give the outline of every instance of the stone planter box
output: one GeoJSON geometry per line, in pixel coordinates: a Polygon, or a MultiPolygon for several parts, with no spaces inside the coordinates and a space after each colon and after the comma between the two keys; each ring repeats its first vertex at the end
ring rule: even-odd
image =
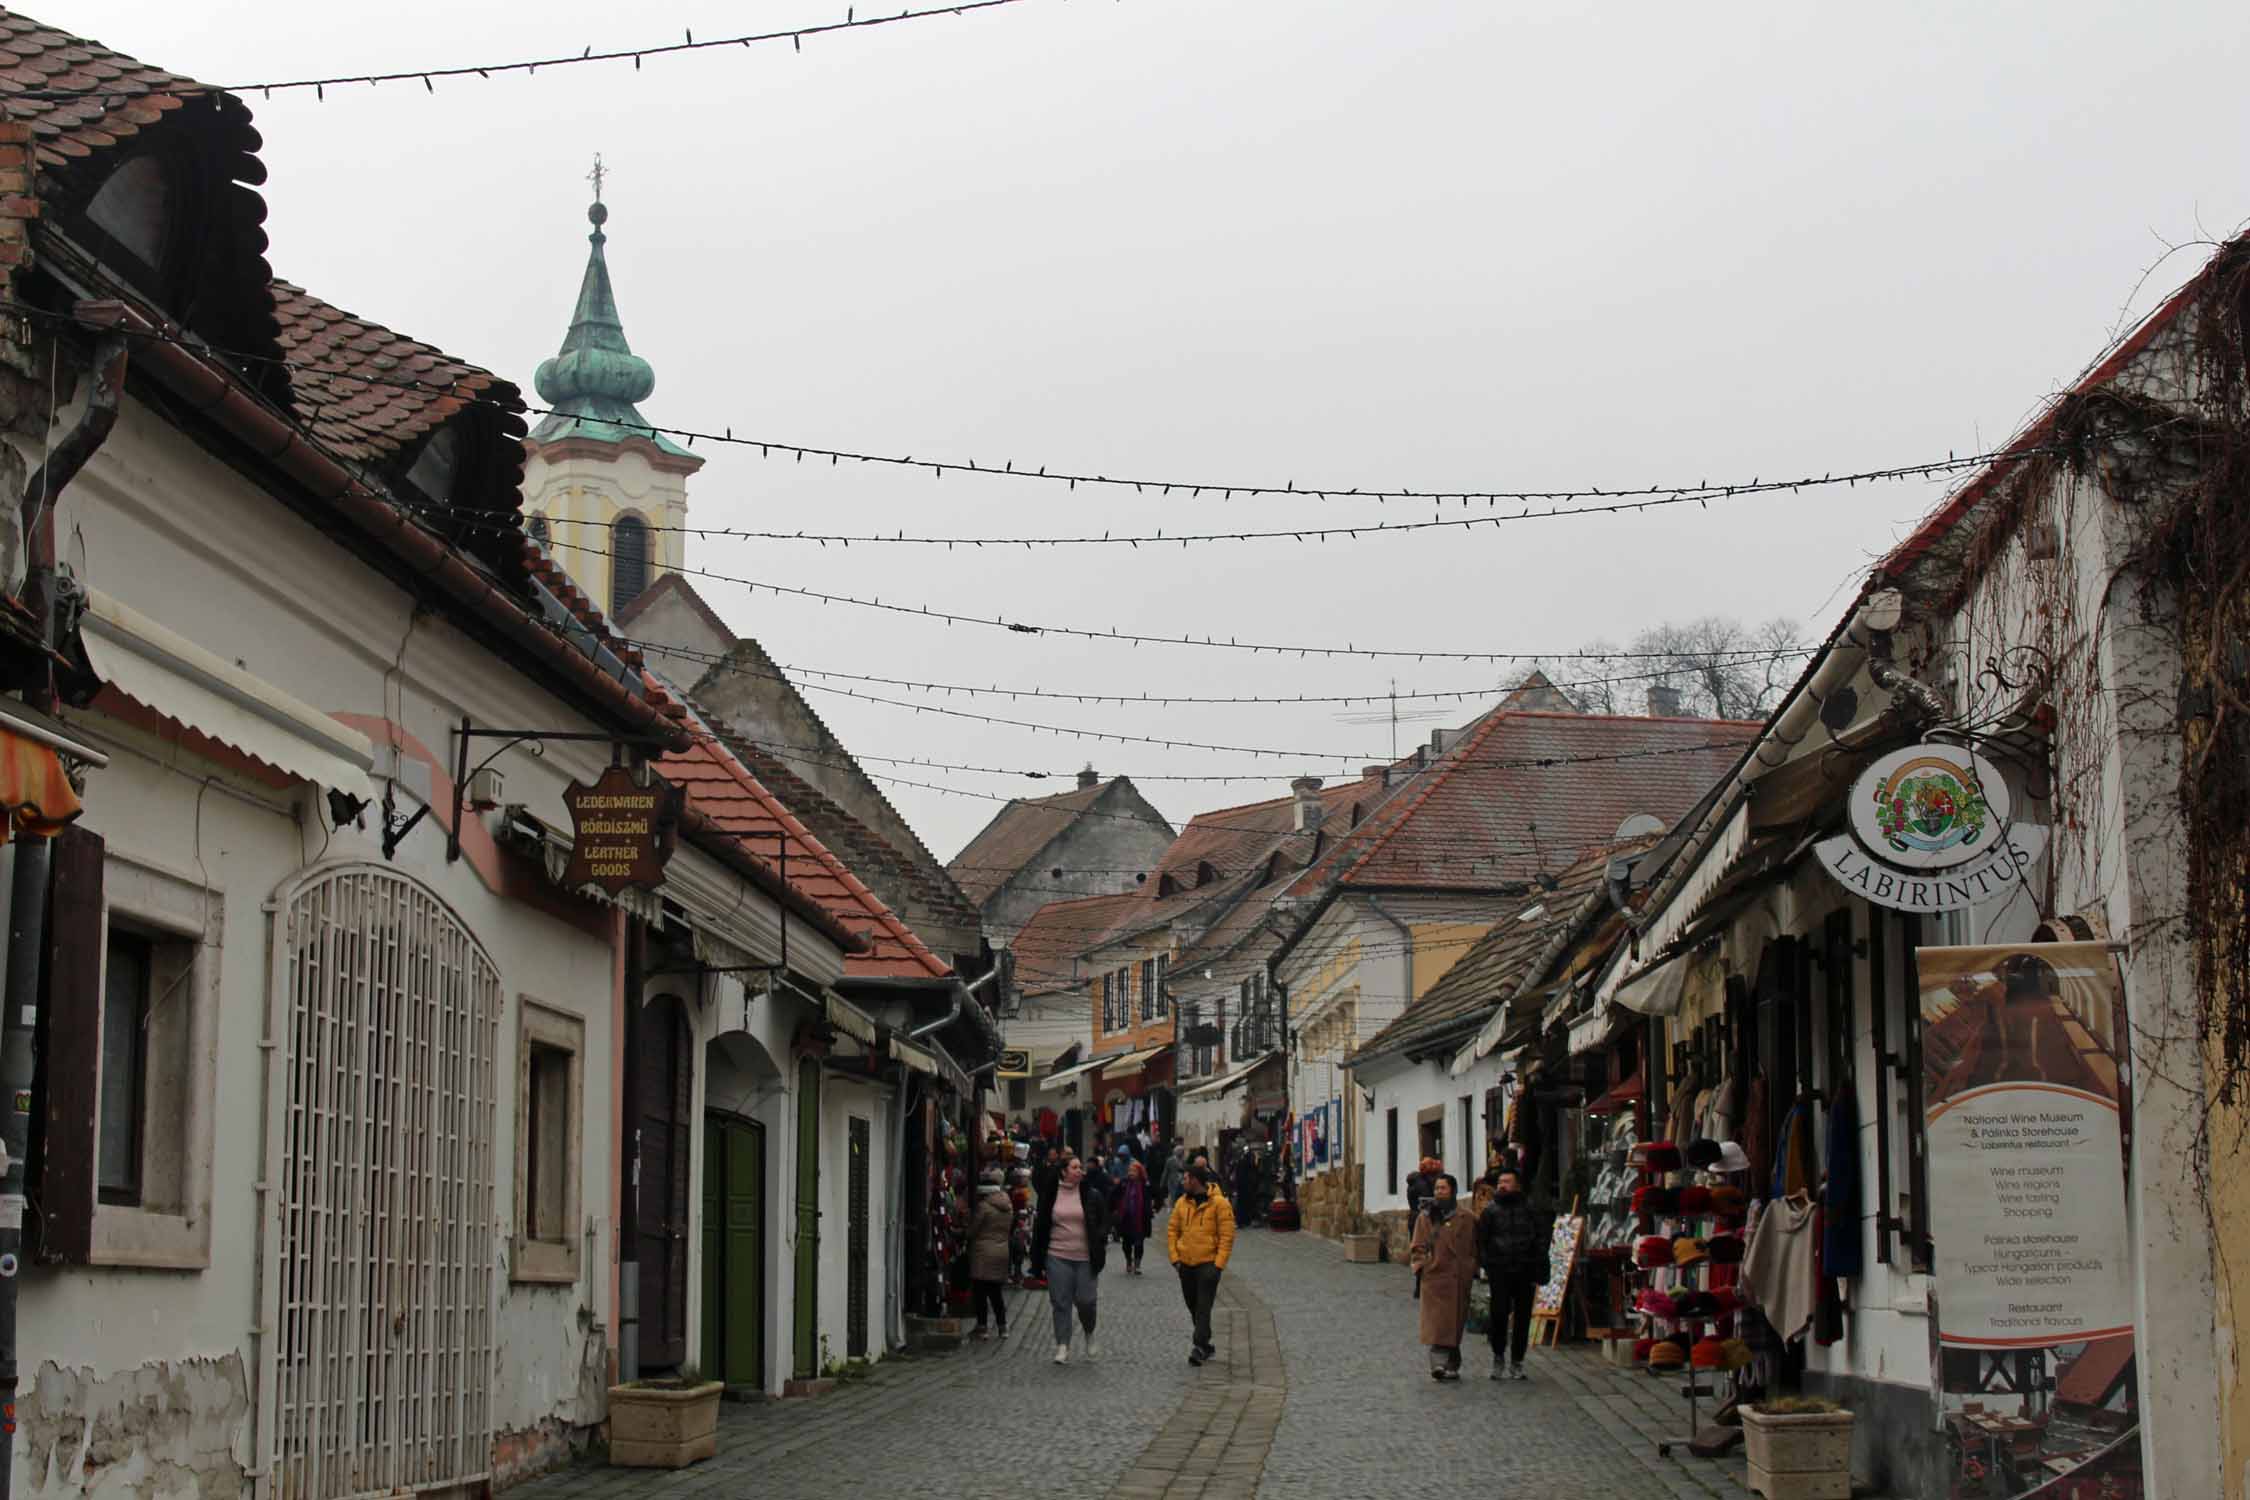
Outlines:
{"type": "Polygon", "coordinates": [[[640,1385],[613,1386],[609,1390],[609,1463],[621,1467],[679,1468],[715,1456],[719,1401],[724,1388],[722,1382],[712,1381],[690,1386],[671,1387],[640,1385]]]}
{"type": "Polygon", "coordinates": [[[1750,1489],[1768,1500],[1851,1500],[1850,1462],[1853,1415],[1849,1411],[1767,1414],[1745,1405],[1741,1410],[1750,1489]]]}
{"type": "Polygon", "coordinates": [[[1380,1235],[1375,1233],[1347,1233],[1341,1237],[1344,1259],[1351,1263],[1376,1263],[1381,1258],[1382,1240],[1380,1235]]]}

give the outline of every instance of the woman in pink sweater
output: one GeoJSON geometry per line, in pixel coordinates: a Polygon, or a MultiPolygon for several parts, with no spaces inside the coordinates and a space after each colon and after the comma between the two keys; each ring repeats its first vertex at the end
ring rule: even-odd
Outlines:
{"type": "Polygon", "coordinates": [[[1097,1282],[1104,1263],[1110,1224],[1107,1198],[1088,1180],[1082,1161],[1066,1152],[1058,1171],[1043,1178],[1038,1187],[1038,1205],[1031,1257],[1034,1276],[1044,1275],[1048,1286],[1056,1340],[1055,1364],[1065,1364],[1069,1361],[1073,1307],[1084,1333],[1084,1357],[1096,1359],[1097,1282]]]}

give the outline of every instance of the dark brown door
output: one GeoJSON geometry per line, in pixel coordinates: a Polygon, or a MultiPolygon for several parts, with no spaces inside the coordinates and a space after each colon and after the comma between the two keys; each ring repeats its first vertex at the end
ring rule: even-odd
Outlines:
{"type": "Polygon", "coordinates": [[[641,1016],[639,1100],[641,1167],[639,1190],[640,1357],[644,1368],[676,1367],[686,1360],[692,1058],[692,1038],[678,999],[660,995],[644,1005],[641,1016]]]}

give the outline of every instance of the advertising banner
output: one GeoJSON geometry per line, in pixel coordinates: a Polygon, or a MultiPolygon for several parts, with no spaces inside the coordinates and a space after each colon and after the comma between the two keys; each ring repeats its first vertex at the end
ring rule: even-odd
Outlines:
{"type": "Polygon", "coordinates": [[[2130,1246],[2124,1188],[2125,1014],[2116,965],[2106,944],[2074,943],[1918,949],[1929,1214],[1933,1237],[1939,1417],[1945,1431],[1956,1497],[2031,1496],[2046,1500],[2133,1500],[2141,1494],[2130,1246]]]}

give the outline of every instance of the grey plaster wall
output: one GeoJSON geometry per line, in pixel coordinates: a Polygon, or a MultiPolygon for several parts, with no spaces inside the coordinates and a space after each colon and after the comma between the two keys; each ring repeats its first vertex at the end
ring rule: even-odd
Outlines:
{"type": "Polygon", "coordinates": [[[982,908],[987,932],[995,947],[1005,946],[1041,906],[1060,900],[1138,890],[1143,873],[1151,879],[1175,835],[1169,824],[1123,777],[1109,783],[1100,798],[1065,827],[1035,859],[986,900],[982,908]]]}

